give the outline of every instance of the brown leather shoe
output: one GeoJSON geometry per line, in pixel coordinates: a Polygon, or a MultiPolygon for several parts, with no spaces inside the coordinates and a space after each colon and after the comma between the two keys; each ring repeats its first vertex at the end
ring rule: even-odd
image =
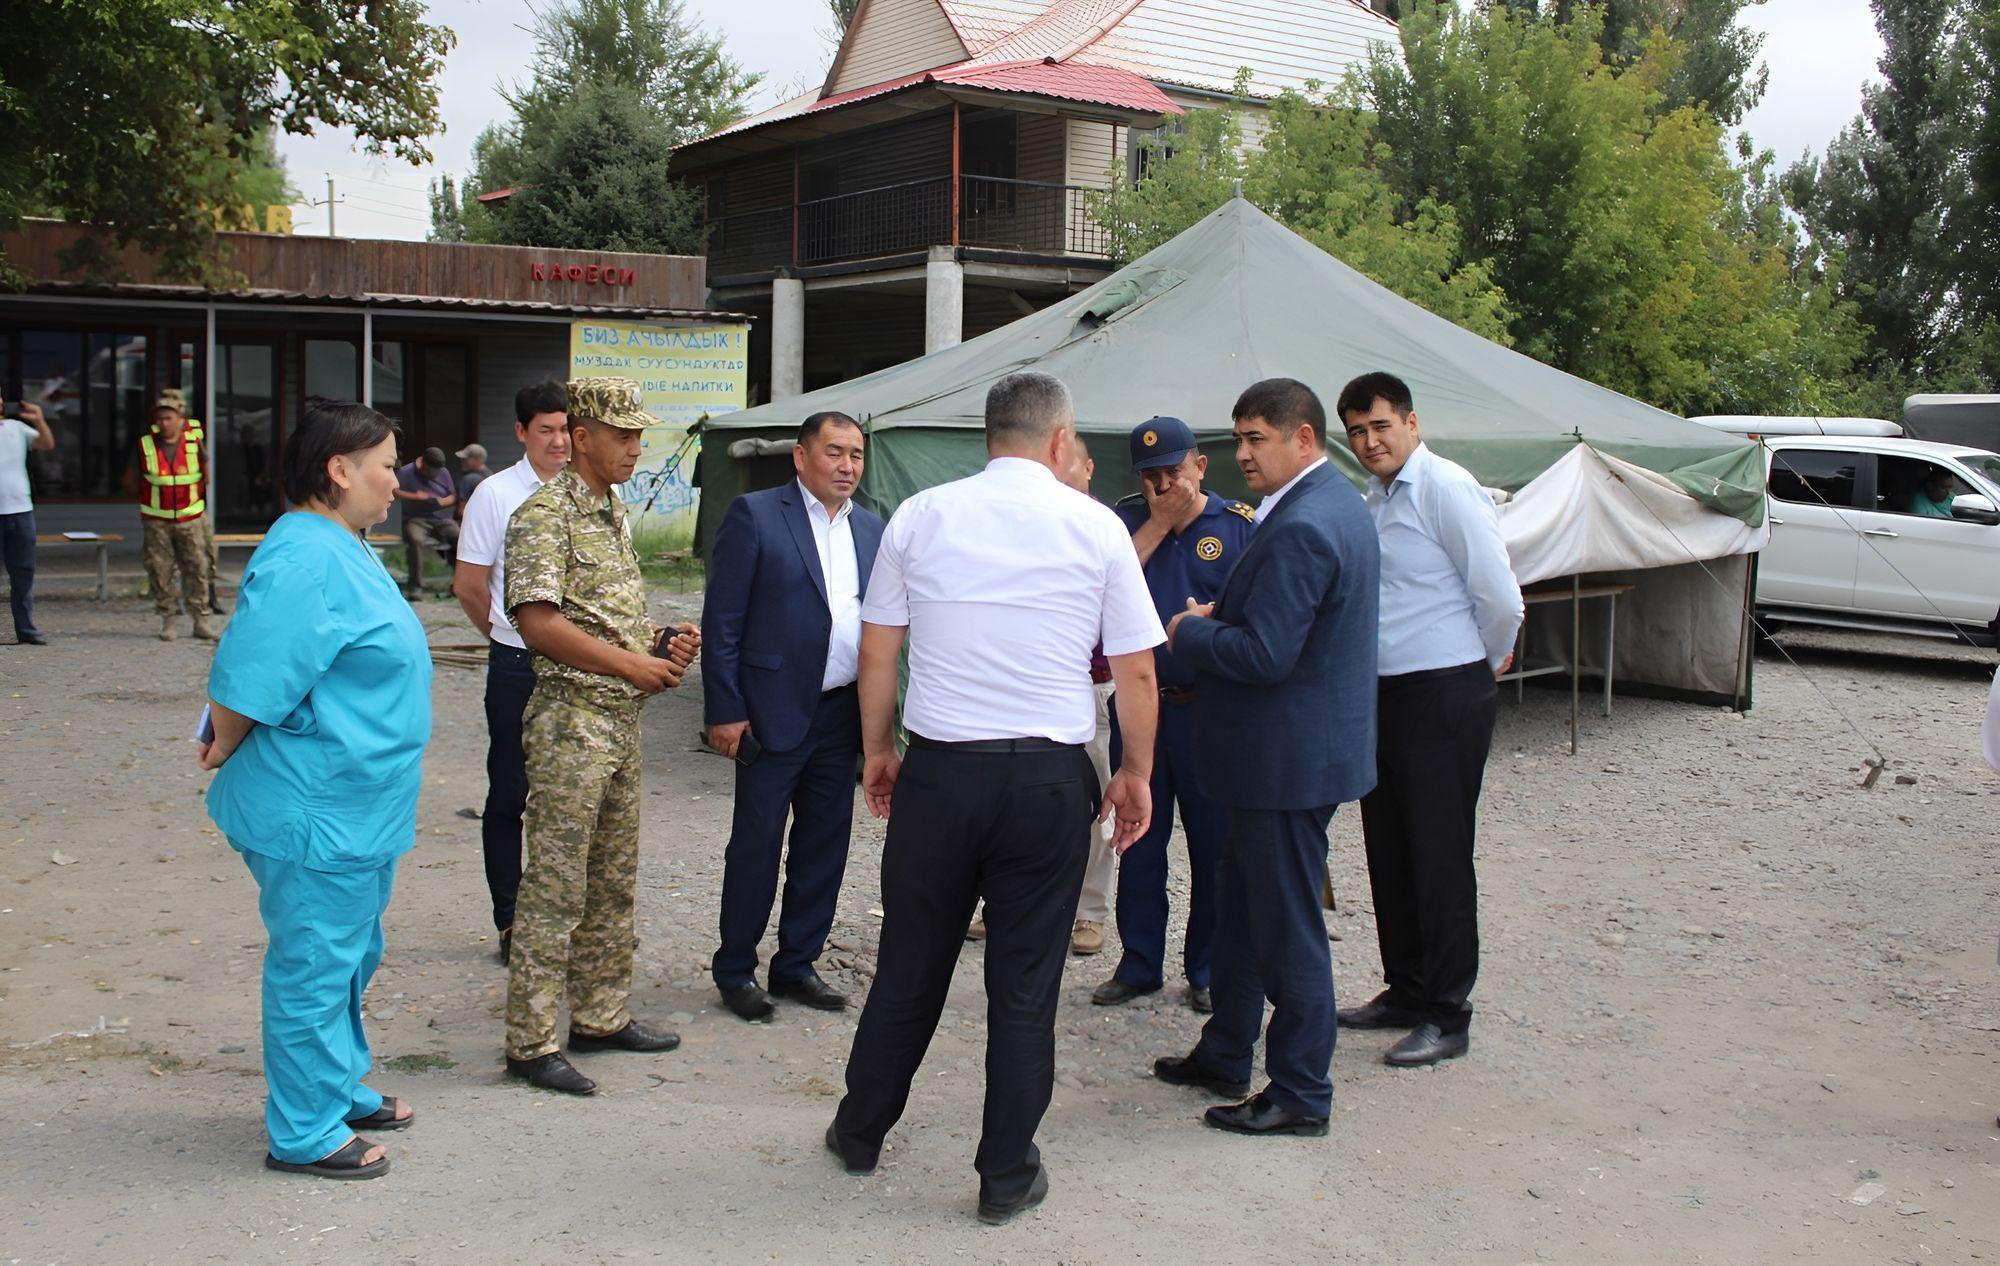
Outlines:
{"type": "Polygon", "coordinates": [[[1079,920],[1074,923],[1071,941],[1071,953],[1077,956],[1092,956],[1102,951],[1106,942],[1102,924],[1094,921],[1079,920]]]}

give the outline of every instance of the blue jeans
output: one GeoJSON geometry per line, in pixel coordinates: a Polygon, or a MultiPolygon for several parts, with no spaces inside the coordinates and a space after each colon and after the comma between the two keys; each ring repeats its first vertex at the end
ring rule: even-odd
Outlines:
{"type": "Polygon", "coordinates": [[[268,1091],[266,1123],[271,1155],[288,1163],[311,1163],[339,1149],[354,1132],[345,1122],[378,1112],[384,1097],[361,1082],[373,1060],[362,1027],[361,998],[381,959],[384,944],[381,917],[389,901],[396,868],[394,859],[369,870],[328,872],[246,851],[241,854],[260,887],[259,910],[269,937],[263,965],[263,1059],[268,1091]]]}
{"type": "Polygon", "coordinates": [[[36,568],[36,524],[33,510],[14,514],[0,515],[0,555],[4,555],[4,564],[10,588],[10,604],[16,636],[38,634],[33,615],[32,587],[36,568]]]}

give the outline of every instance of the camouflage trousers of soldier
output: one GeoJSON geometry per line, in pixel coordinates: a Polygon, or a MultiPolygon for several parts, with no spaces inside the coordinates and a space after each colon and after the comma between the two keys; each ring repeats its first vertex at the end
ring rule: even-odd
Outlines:
{"type": "Polygon", "coordinates": [[[143,558],[156,611],[162,617],[177,613],[177,598],[185,599],[187,611],[199,618],[207,609],[210,575],[207,536],[202,519],[179,522],[148,518],[143,521],[143,558]],[[174,583],[177,576],[181,583],[177,595],[174,583]]]}
{"type": "Polygon", "coordinates": [[[511,941],[506,1043],[509,1058],[533,1059],[558,1050],[557,1015],[567,993],[573,1029],[599,1036],[625,1027],[635,948],[634,901],[638,855],[640,794],[640,701],[608,708],[538,683],[524,715],[524,745],[529,785],[524,822],[526,863],[519,888],[511,941]]]}

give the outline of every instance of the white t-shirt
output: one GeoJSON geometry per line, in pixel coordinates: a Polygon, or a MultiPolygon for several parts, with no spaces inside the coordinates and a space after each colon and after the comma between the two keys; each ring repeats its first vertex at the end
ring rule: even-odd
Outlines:
{"type": "Polygon", "coordinates": [[[1126,529],[1111,509],[1061,484],[1048,468],[1025,458],[997,457],[979,474],[917,493],[895,511],[878,550],[862,612],[864,622],[908,628],[910,675],[903,717],[909,731],[944,742],[1036,737],[1084,745],[1095,733],[1096,702],[1090,675],[1091,652],[1100,642],[1107,657],[1133,653],[1163,644],[1164,633],[1126,529]]]}
{"type": "Polygon", "coordinates": [[[0,419],[0,514],[17,514],[29,512],[33,508],[26,465],[26,456],[30,444],[38,435],[37,429],[20,419],[0,419]]]}
{"type": "Polygon", "coordinates": [[[504,553],[507,527],[514,511],[544,483],[526,457],[512,466],[481,481],[464,508],[456,556],[463,561],[489,567],[489,612],[492,640],[519,649],[527,648],[506,613],[504,597],[504,553]]]}

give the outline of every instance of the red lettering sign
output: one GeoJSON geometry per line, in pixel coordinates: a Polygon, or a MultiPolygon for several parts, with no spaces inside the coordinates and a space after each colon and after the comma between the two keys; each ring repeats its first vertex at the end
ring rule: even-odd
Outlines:
{"type": "Polygon", "coordinates": [[[632,286],[636,281],[636,268],[629,267],[623,268],[592,263],[588,265],[558,261],[529,263],[530,280],[540,282],[581,282],[588,285],[601,285],[613,287],[632,286]]]}
{"type": "Polygon", "coordinates": [[[541,281],[545,280],[545,266],[540,263],[531,263],[530,268],[531,280],[537,281],[541,281]]]}
{"type": "Polygon", "coordinates": [[[600,269],[598,265],[594,264],[590,264],[585,267],[584,274],[584,279],[587,284],[595,284],[598,282],[600,269]]]}

